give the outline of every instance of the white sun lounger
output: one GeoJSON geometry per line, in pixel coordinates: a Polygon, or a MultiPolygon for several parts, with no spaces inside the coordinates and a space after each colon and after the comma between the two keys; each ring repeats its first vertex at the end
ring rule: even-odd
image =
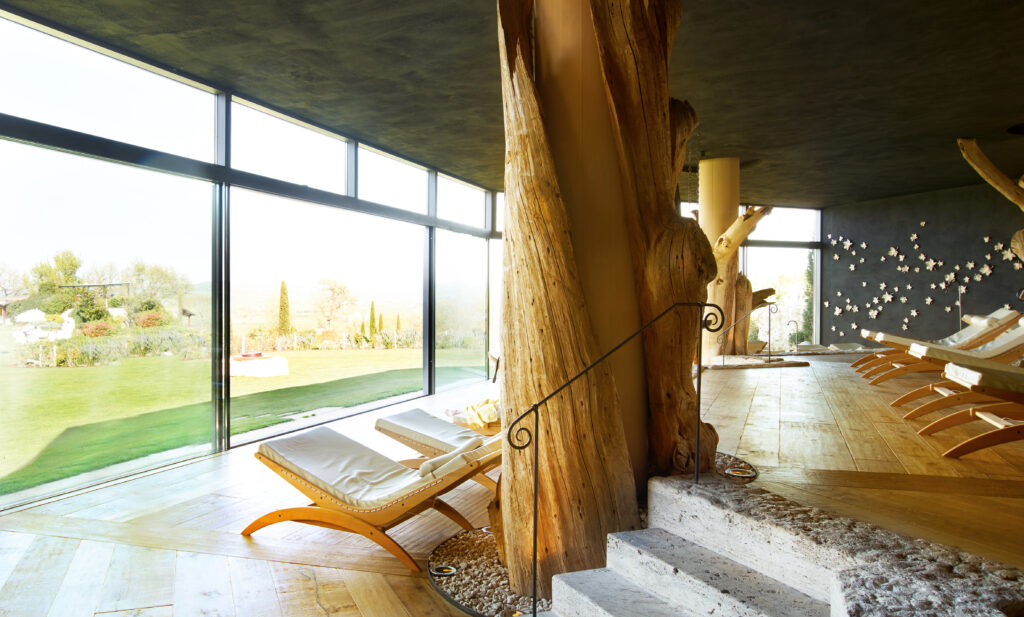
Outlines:
{"type": "Polygon", "coordinates": [[[1014,324],[1021,317],[1019,312],[1008,309],[1001,308],[984,317],[967,316],[968,326],[955,333],[941,339],[930,341],[911,338],[888,333],[863,329],[861,333],[862,337],[882,344],[890,349],[864,356],[851,364],[868,379],[888,369],[888,363],[913,359],[906,353],[912,344],[943,345],[958,349],[972,349],[989,342],[1014,324]]]}
{"type": "Polygon", "coordinates": [[[1024,369],[982,360],[976,360],[968,364],[947,364],[944,373],[946,378],[959,384],[971,391],[985,394],[1000,402],[991,403],[956,412],[932,423],[920,430],[918,434],[927,435],[955,426],[978,420],[984,421],[996,428],[964,441],[944,453],[946,457],[956,458],[975,451],[1024,439],[1024,369]]]}
{"type": "MultiPolygon", "coordinates": [[[[435,416],[419,408],[378,419],[375,424],[376,430],[400,442],[418,452],[426,458],[404,460],[399,462],[407,466],[416,467],[427,458],[449,453],[469,442],[480,438],[481,434],[435,416]]],[[[497,493],[497,484],[486,474],[488,467],[472,479],[497,493]]]]}
{"type": "Polygon", "coordinates": [[[501,453],[501,434],[484,441],[480,436],[447,454],[428,460],[416,470],[400,464],[326,427],[319,428],[261,443],[256,457],[306,496],[314,504],[276,510],[257,519],[241,532],[247,536],[266,526],[283,521],[292,521],[361,534],[395,555],[412,571],[421,571],[420,565],[386,533],[388,529],[429,508],[437,510],[465,529],[472,529],[472,525],[456,510],[440,499],[442,495],[485,469],[495,465],[501,453]]]}

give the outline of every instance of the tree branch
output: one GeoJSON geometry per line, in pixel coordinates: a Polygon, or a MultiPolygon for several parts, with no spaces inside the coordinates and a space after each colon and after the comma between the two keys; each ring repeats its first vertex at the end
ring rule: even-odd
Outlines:
{"type": "Polygon", "coordinates": [[[972,166],[983,179],[1024,211],[1024,176],[1016,183],[996,167],[988,157],[982,152],[975,139],[959,138],[957,142],[961,152],[966,161],[972,166]]]}
{"type": "Polygon", "coordinates": [[[744,213],[737,218],[723,234],[719,236],[713,248],[713,253],[720,270],[722,270],[722,265],[730,260],[736,253],[739,247],[754,229],[759,221],[771,212],[772,206],[759,206],[755,207],[748,207],[744,213]]]}

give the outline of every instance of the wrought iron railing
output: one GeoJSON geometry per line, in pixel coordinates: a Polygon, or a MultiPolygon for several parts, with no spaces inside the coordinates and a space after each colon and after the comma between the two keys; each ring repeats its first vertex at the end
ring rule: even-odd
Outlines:
{"type": "MultiPolygon", "coordinates": [[[[539,496],[538,473],[539,451],[539,408],[601,363],[668,314],[681,307],[692,307],[699,310],[699,317],[697,325],[697,362],[701,363],[702,345],[702,331],[717,332],[724,326],[724,313],[720,306],[711,303],[677,302],[664,310],[580,371],[575,375],[529,408],[512,421],[507,430],[507,437],[510,447],[516,450],[524,450],[533,444],[533,470],[532,487],[533,491],[532,520],[532,615],[536,617],[538,596],[538,500],[539,496]],[[533,417],[532,430],[525,426],[516,427],[532,413],[533,417]]],[[[701,400],[701,379],[702,367],[698,366],[696,381],[696,398],[694,482],[699,484],[700,474],[699,456],[700,448],[701,400]]],[[[692,373],[685,378],[693,379],[692,373]]]]}
{"type": "MultiPolygon", "coordinates": [[[[771,342],[772,338],[771,333],[771,314],[778,313],[779,309],[775,302],[764,302],[768,307],[769,312],[768,321],[768,340],[765,348],[767,349],[767,357],[766,362],[771,364],[771,342]]],[[[723,344],[727,333],[733,328],[746,320],[748,320],[753,313],[765,305],[759,305],[751,310],[724,329],[719,335],[716,340],[719,345],[723,344]]],[[[725,355],[723,352],[722,357],[722,366],[725,366],[725,355]]]]}

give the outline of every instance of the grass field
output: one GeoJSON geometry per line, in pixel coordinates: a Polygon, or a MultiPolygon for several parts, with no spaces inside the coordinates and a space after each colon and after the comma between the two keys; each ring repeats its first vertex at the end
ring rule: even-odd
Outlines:
{"type": "MultiPolygon", "coordinates": [[[[211,434],[210,361],[183,361],[172,357],[132,358],[112,366],[81,368],[34,369],[0,366],[0,411],[4,429],[0,435],[0,495],[169,449],[208,442],[211,434]]],[[[231,409],[233,435],[287,421],[287,416],[322,407],[346,407],[418,390],[422,387],[422,350],[347,350],[282,352],[289,360],[290,375],[270,378],[233,378],[231,409]]],[[[466,351],[462,367],[447,349],[445,367],[437,369],[439,382],[463,378],[475,373],[480,352],[466,351]]]]}

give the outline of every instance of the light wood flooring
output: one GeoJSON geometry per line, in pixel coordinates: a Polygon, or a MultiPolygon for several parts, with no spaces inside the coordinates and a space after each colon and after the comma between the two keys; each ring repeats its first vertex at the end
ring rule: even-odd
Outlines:
{"type": "Polygon", "coordinates": [[[1024,527],[1024,441],[975,452],[958,460],[944,458],[940,454],[968,437],[992,428],[981,421],[928,436],[919,436],[916,431],[950,410],[907,421],[901,418],[908,409],[890,407],[889,403],[913,388],[939,380],[938,373],[910,375],[872,386],[848,365],[859,355],[805,356],[811,367],[713,371],[704,372],[704,416],[720,433],[719,450],[739,456],[760,468],[758,485],[806,505],[816,506],[913,536],[953,545],[1024,569],[1024,541],[1018,531],[1024,527]]]}
{"type": "MultiPolygon", "coordinates": [[[[0,516],[0,615],[153,617],[202,615],[275,616],[331,615],[404,617],[462,615],[436,598],[423,575],[412,575],[392,556],[360,536],[288,523],[271,526],[246,539],[238,532],[255,517],[278,507],[303,503],[302,496],[252,458],[253,445],[230,452],[0,516]]],[[[928,377],[910,376],[873,388],[847,365],[855,356],[811,357],[811,367],[715,371],[704,373],[704,416],[719,428],[721,450],[739,455],[760,468],[759,485],[805,504],[818,506],[909,534],[954,545],[1024,568],[1024,543],[1015,532],[1024,521],[1024,443],[1005,445],[951,462],[939,454],[978,426],[935,437],[919,437],[915,431],[931,418],[907,422],[887,403],[908,389],[929,381],[928,377]]],[[[375,418],[418,405],[432,410],[455,407],[496,394],[492,385],[476,387],[336,422],[331,426],[397,459],[412,452],[371,429],[375,418]]],[[[420,560],[459,528],[438,513],[428,512],[397,527],[392,534],[420,560]]],[[[449,501],[476,525],[486,524],[487,489],[469,482],[449,495],[449,501]]]]}

